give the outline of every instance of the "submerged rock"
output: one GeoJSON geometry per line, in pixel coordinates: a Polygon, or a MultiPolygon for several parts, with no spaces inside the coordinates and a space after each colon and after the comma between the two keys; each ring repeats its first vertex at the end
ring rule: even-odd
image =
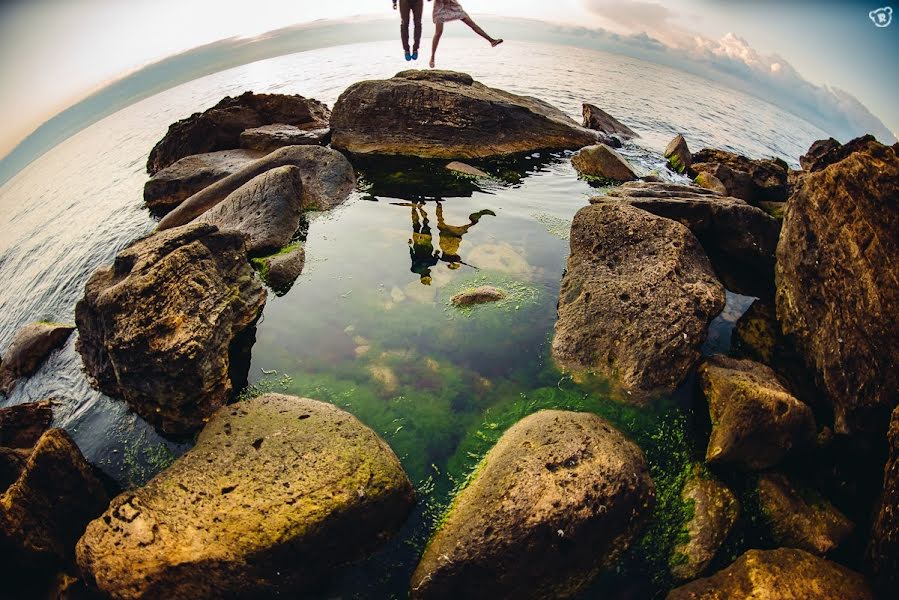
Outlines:
{"type": "Polygon", "coordinates": [[[896,275],[899,252],[899,160],[891,148],[877,144],[870,151],[854,153],[824,169],[807,175],[803,184],[789,202],[777,251],[776,282],[777,315],[785,334],[792,337],[833,408],[836,433],[883,434],[892,409],[899,403],[899,298],[899,279],[896,275]]]}
{"type": "Polygon", "coordinates": [[[507,297],[506,293],[502,290],[493,286],[485,285],[475,288],[463,291],[455,295],[451,299],[451,303],[456,306],[469,306],[500,301],[507,297]]]}
{"type": "Polygon", "coordinates": [[[229,195],[221,202],[197,218],[194,222],[214,225],[220,230],[237,231],[245,235],[248,254],[252,256],[272,253],[289,244],[299,227],[302,211],[302,185],[300,179],[300,170],[293,165],[271,169],[252,179],[229,195]]]}
{"type": "Polygon", "coordinates": [[[592,177],[598,177],[615,181],[631,181],[638,178],[631,165],[619,154],[604,143],[585,147],[572,157],[572,164],[580,174],[592,177]]]}
{"type": "Polygon", "coordinates": [[[505,433],[483,461],[472,481],[455,499],[445,520],[430,542],[412,578],[412,599],[563,598],[579,593],[603,568],[612,566],[617,557],[629,546],[653,506],[654,488],[641,450],[605,421],[593,414],[558,411],[541,411],[520,421],[505,433]]]}
{"type": "Polygon", "coordinates": [[[270,152],[283,147],[297,145],[323,145],[327,143],[330,137],[330,128],[315,127],[318,123],[313,124],[311,128],[278,123],[245,130],[240,135],[240,144],[241,148],[259,151],[270,152]]]}
{"type": "Polygon", "coordinates": [[[640,136],[631,129],[603,110],[592,104],[584,103],[582,108],[583,118],[583,127],[591,129],[610,136],[617,136],[623,139],[630,139],[640,136]]]}
{"type": "Polygon", "coordinates": [[[720,181],[725,188],[727,195],[737,197],[753,204],[763,201],[785,201],[789,195],[788,176],[788,165],[780,159],[765,159],[753,160],[727,151],[711,149],[704,149],[692,155],[692,163],[687,171],[695,178],[701,173],[710,174],[720,181]]]}
{"type": "Polygon", "coordinates": [[[796,486],[782,473],[771,472],[760,475],[758,486],[758,495],[761,510],[767,521],[776,542],[781,545],[801,549],[819,555],[825,555],[839,547],[852,534],[854,527],[853,523],[829,502],[814,491],[796,486]]]}
{"type": "Polygon", "coordinates": [[[154,147],[150,153],[147,164],[147,172],[152,175],[187,156],[223,150],[240,148],[240,134],[245,130],[275,123],[316,128],[326,128],[330,114],[326,106],[320,102],[297,95],[267,94],[257,94],[246,92],[238,97],[226,97],[213,107],[201,113],[196,113],[171,125],[165,136],[154,147]]]}
{"type": "Polygon", "coordinates": [[[771,368],[753,361],[714,355],[704,360],[699,369],[701,385],[709,406],[712,430],[706,454],[706,462],[718,464],[732,464],[745,469],[758,470],[770,467],[781,461],[792,449],[810,445],[814,440],[816,432],[815,422],[811,409],[788,392],[771,368]]]}
{"type": "Polygon", "coordinates": [[[77,346],[93,385],[108,395],[125,399],[134,411],[167,433],[178,434],[199,427],[205,418],[228,400],[232,391],[231,352],[237,352],[265,304],[266,293],[247,261],[243,236],[236,232],[221,232],[209,224],[193,224],[141,239],[119,253],[113,266],[99,268],[86,283],[84,298],[76,305],[76,319],[80,336],[77,346]]]}
{"type": "Polygon", "coordinates": [[[486,178],[490,176],[483,171],[477,168],[462,162],[457,161],[453,161],[446,165],[447,169],[454,172],[471,177],[480,178],[486,178]]]}
{"type": "Polygon", "coordinates": [[[863,576],[838,564],[797,549],[778,549],[774,550],[749,550],[738,558],[732,565],[710,577],[694,581],[671,591],[666,600],[782,599],[809,600],[874,600],[874,596],[863,576]]]}
{"type": "Polygon", "coordinates": [[[679,134],[667,146],[664,153],[664,157],[668,160],[668,164],[671,169],[678,173],[684,173],[691,167],[692,161],[692,157],[687,144],[683,135],[679,134]]]}
{"type": "Polygon", "coordinates": [[[0,364],[0,393],[9,394],[19,378],[32,375],[46,359],[50,353],[62,345],[74,330],[74,326],[44,322],[34,322],[26,325],[17,330],[3,356],[3,360],[0,364]]]}
{"type": "Polygon", "coordinates": [[[637,399],[661,393],[670,393],[679,385],[699,358],[699,349],[706,337],[708,324],[724,307],[724,290],[713,274],[711,266],[695,236],[681,224],[626,205],[603,203],[583,208],[575,216],[571,231],[571,253],[561,287],[552,353],[557,363],[566,370],[595,372],[611,379],[637,399]]]}
{"type": "Polygon", "coordinates": [[[221,202],[239,188],[260,175],[278,167],[294,166],[299,168],[302,185],[302,206],[304,210],[328,210],[344,202],[356,186],[355,172],[347,159],[340,153],[331,149],[318,146],[289,146],[275,151],[235,173],[207,187],[189,198],[159,222],[158,229],[163,230],[186,224],[221,202]]]}
{"type": "Polygon", "coordinates": [[[692,506],[693,515],[686,525],[687,539],[675,545],[670,563],[671,574],[678,580],[683,581],[696,578],[706,569],[727,537],[740,515],[740,504],[733,492],[727,487],[699,466],[695,466],[681,493],[681,499],[692,506]]]}
{"type": "Polygon", "coordinates": [[[893,410],[887,436],[889,451],[888,459],[884,468],[882,492],[876,512],[867,554],[876,586],[883,591],[895,591],[899,585],[899,407],[893,410]]]}
{"type": "Polygon", "coordinates": [[[223,407],[210,419],[195,446],[145,486],[115,497],[105,514],[89,525],[76,550],[80,570],[106,594],[118,599],[264,597],[308,591],[344,563],[362,557],[380,545],[399,528],[415,500],[412,487],[390,447],[355,417],[329,404],[303,398],[271,394],[223,407]]]}
{"type": "Polygon", "coordinates": [[[13,448],[32,448],[41,436],[49,427],[52,417],[52,404],[50,400],[35,402],[0,408],[0,447],[13,448]]]}
{"type": "Polygon", "coordinates": [[[596,142],[596,133],[581,127],[560,110],[543,101],[487,87],[466,74],[447,71],[412,71],[401,72],[391,79],[359,82],[349,87],[337,100],[331,118],[333,147],[356,154],[407,155],[425,158],[464,159],[491,157],[538,150],[576,149],[596,142]]]}
{"type": "Polygon", "coordinates": [[[305,249],[303,245],[297,244],[286,248],[281,252],[253,261],[261,266],[260,273],[264,281],[279,295],[285,294],[302,273],[305,263],[305,249]]]}
{"type": "Polygon", "coordinates": [[[188,156],[157,172],[144,185],[144,201],[148,208],[158,213],[167,212],[180,204],[187,198],[219,180],[238,171],[262,157],[266,154],[258,151],[237,149],[188,156]]]}

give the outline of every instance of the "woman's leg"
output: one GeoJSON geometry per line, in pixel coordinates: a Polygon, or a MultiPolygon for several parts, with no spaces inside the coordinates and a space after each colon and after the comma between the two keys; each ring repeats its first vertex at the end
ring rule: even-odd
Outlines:
{"type": "Polygon", "coordinates": [[[491,43],[494,47],[504,40],[498,39],[494,39],[488,34],[469,17],[466,16],[462,21],[467,25],[474,31],[479,35],[491,43]]]}
{"type": "Polygon", "coordinates": [[[436,23],[435,31],[432,43],[432,54],[430,62],[430,67],[433,68],[435,67],[435,57],[439,42],[443,32],[444,24],[442,23],[436,23]]]}

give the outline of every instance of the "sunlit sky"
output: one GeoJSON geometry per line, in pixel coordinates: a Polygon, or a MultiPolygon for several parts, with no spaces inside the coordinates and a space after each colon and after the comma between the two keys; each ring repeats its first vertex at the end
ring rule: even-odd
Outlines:
{"type": "MultiPolygon", "coordinates": [[[[329,0],[323,3],[306,0],[63,0],[0,0],[0,114],[4,115],[0,136],[0,157],[45,120],[109,82],[161,58],[223,38],[254,35],[298,23],[358,15],[393,16],[390,0],[329,0]]],[[[854,95],[893,131],[899,131],[895,99],[899,96],[899,71],[889,57],[895,57],[899,42],[899,22],[886,29],[875,28],[868,19],[868,11],[879,7],[876,2],[767,2],[763,0],[672,0],[661,3],[631,0],[561,0],[524,2],[520,0],[461,0],[468,13],[529,18],[604,29],[623,34],[645,32],[667,45],[678,47],[704,47],[716,40],[715,51],[751,63],[759,60],[755,53],[771,59],[767,63],[774,71],[781,57],[811,83],[840,87],[854,95]],[[730,32],[739,36],[739,44],[716,45],[730,32]]]]}

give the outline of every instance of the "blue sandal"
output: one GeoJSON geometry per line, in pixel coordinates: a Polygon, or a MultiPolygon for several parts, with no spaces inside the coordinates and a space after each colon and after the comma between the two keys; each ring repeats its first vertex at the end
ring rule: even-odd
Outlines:
{"type": "Polygon", "coordinates": [[[405,60],[407,61],[411,61],[412,59],[412,54],[411,54],[407,51],[405,54],[405,60]]]}

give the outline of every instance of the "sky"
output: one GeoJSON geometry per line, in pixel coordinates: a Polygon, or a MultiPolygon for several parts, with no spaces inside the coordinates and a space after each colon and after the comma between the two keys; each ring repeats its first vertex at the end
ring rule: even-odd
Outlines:
{"type": "MultiPolygon", "coordinates": [[[[899,71],[893,61],[899,54],[899,15],[891,27],[875,28],[867,13],[882,6],[882,2],[736,0],[555,0],[551,2],[512,0],[461,0],[468,13],[527,18],[596,29],[634,37],[695,69],[702,67],[715,78],[736,81],[796,112],[847,113],[856,129],[870,121],[872,131],[881,121],[893,132],[899,132],[899,71]]],[[[225,38],[249,37],[294,24],[362,15],[391,17],[391,0],[251,0],[0,0],[0,114],[4,115],[0,132],[0,158],[48,118],[115,80],[170,55],[225,38]]]]}

